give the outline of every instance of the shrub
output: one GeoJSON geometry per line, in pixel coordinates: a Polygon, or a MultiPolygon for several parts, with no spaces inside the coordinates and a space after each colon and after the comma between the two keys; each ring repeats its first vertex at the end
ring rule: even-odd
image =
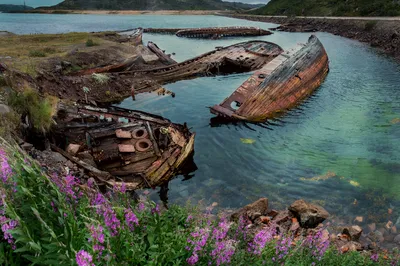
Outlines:
{"type": "Polygon", "coordinates": [[[109,76],[108,76],[104,74],[101,74],[95,73],[91,75],[93,76],[92,77],[97,83],[102,84],[106,84],[109,80],[109,76]]]}
{"type": "Polygon", "coordinates": [[[29,88],[24,90],[23,92],[12,92],[9,96],[8,102],[11,107],[18,113],[23,116],[27,115],[34,128],[42,132],[46,132],[50,129],[54,122],[52,117],[53,113],[53,108],[51,98],[49,97],[44,98],[40,97],[38,93],[32,89],[29,88]]]}
{"type": "Polygon", "coordinates": [[[86,46],[89,47],[97,46],[98,44],[91,39],[88,39],[86,42],[86,46]]]}
{"type": "Polygon", "coordinates": [[[7,86],[7,82],[5,77],[1,74],[0,75],[0,87],[7,86]]]}
{"type": "Polygon", "coordinates": [[[29,56],[32,57],[46,57],[46,53],[42,51],[36,50],[31,50],[33,51],[29,51],[29,56]]]}
{"type": "Polygon", "coordinates": [[[365,25],[365,30],[368,31],[372,31],[375,27],[377,23],[377,21],[373,20],[375,21],[368,21],[365,25]]]}

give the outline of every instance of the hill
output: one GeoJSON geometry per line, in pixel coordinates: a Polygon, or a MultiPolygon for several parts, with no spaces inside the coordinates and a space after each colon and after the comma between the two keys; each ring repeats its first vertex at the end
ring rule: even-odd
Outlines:
{"type": "Polygon", "coordinates": [[[220,0],[66,0],[59,4],[49,8],[52,9],[67,9],[74,10],[78,9],[83,10],[223,10],[227,9],[232,10],[237,10],[250,9],[260,7],[260,5],[245,4],[238,2],[224,2],[220,0]]]}
{"type": "Polygon", "coordinates": [[[251,12],[252,14],[265,15],[295,15],[302,16],[300,15],[309,16],[400,16],[400,1],[396,0],[271,0],[267,5],[251,12]]]}
{"type": "Polygon", "coordinates": [[[31,10],[34,8],[32,7],[21,5],[4,4],[0,4],[0,12],[9,12],[18,11],[27,10],[31,10]]]}

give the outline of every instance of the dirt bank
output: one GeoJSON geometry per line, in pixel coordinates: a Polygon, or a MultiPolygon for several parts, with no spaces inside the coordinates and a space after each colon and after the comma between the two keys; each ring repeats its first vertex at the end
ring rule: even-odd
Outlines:
{"type": "Polygon", "coordinates": [[[292,18],[284,17],[275,17],[246,15],[228,15],[231,17],[242,19],[280,24],[281,26],[277,28],[277,30],[290,32],[315,32],[319,31],[326,32],[352,39],[367,43],[377,48],[394,57],[398,60],[400,60],[400,21],[392,20],[366,20],[344,19],[340,18],[336,19],[328,18],[314,18],[296,17],[292,18]]]}

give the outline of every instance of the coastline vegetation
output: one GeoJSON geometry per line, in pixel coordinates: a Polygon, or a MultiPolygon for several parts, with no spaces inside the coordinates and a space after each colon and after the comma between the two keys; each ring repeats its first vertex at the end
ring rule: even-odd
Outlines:
{"type": "Polygon", "coordinates": [[[214,265],[397,265],[399,254],[376,254],[352,252],[340,254],[320,230],[303,238],[280,234],[273,224],[253,231],[245,219],[241,219],[236,223],[232,223],[224,216],[215,217],[208,212],[203,214],[197,209],[190,207],[171,206],[167,209],[161,209],[159,205],[147,199],[136,201],[130,192],[126,191],[124,185],[111,187],[105,194],[99,191],[93,179],[86,181],[80,180],[68,174],[46,174],[39,165],[16,147],[0,139],[0,191],[1,195],[0,214],[1,229],[0,236],[0,263],[8,265],[22,265],[32,263],[43,265],[214,265]]]}
{"type": "Polygon", "coordinates": [[[266,5],[258,9],[252,11],[249,13],[260,15],[276,15],[299,16],[400,16],[400,5],[398,1],[384,0],[349,0],[351,1],[339,0],[329,1],[325,0],[321,1],[313,0],[272,0],[266,5]]]}

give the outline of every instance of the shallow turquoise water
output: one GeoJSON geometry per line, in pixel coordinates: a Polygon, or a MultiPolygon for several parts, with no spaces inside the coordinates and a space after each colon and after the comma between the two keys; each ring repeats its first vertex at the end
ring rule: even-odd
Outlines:
{"type": "MultiPolygon", "coordinates": [[[[326,80],[315,94],[299,106],[278,119],[259,125],[244,123],[221,125],[209,124],[213,116],[206,107],[219,103],[228,96],[248,77],[249,73],[226,76],[201,78],[169,84],[164,87],[176,93],[176,98],[146,94],[137,96],[136,101],[127,98],[121,105],[125,107],[142,110],[162,115],[176,122],[186,122],[197,133],[194,160],[198,168],[191,179],[183,181],[181,176],[170,182],[169,201],[182,203],[190,198],[194,202],[203,199],[207,205],[217,201],[221,207],[236,208],[262,197],[268,197],[275,208],[282,208],[297,198],[315,201],[325,206],[329,211],[349,220],[360,214],[370,219],[387,220],[387,208],[394,208],[394,216],[389,218],[395,221],[399,214],[400,184],[400,123],[396,123],[400,115],[400,64],[363,44],[326,33],[317,33],[328,52],[331,70],[326,80]],[[256,140],[253,144],[242,144],[241,137],[256,140]]],[[[36,15],[0,14],[0,30],[22,33],[116,30],[138,27],[189,27],[251,25],[267,28],[273,25],[213,16],[124,16],[102,15],[36,15]]],[[[241,38],[218,40],[205,40],[183,39],[166,35],[144,35],[144,41],[152,40],[169,53],[176,52],[175,59],[181,61],[212,49],[216,46],[227,45],[249,39],[241,38]]],[[[309,33],[278,33],[257,39],[275,42],[286,49],[307,40],[309,33]]]]}

